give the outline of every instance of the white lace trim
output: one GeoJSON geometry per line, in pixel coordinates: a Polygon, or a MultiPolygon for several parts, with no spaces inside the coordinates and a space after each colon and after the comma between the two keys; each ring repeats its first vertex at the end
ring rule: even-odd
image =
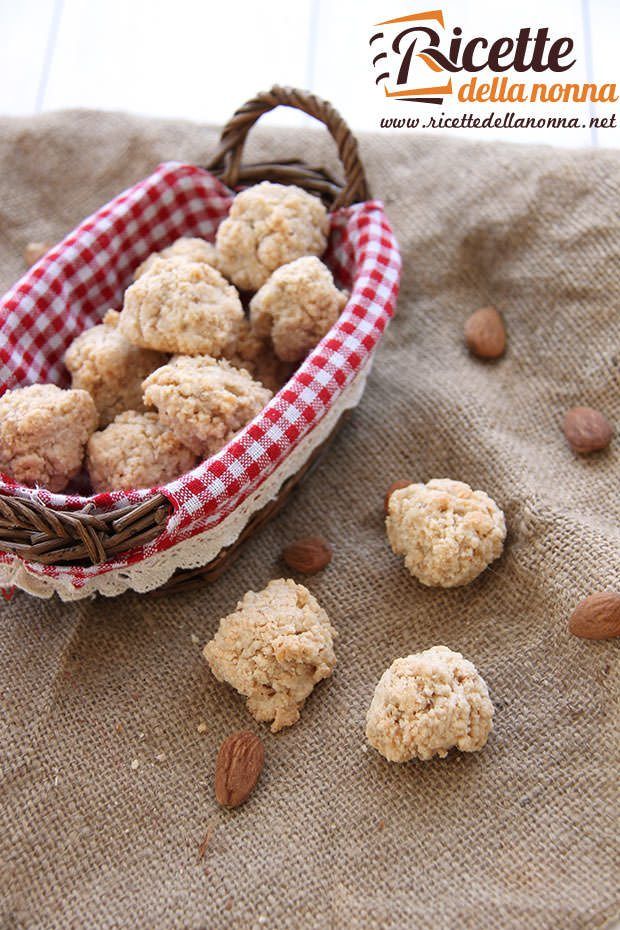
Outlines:
{"type": "Polygon", "coordinates": [[[134,565],[87,579],[82,587],[76,588],[67,575],[56,578],[33,574],[23,562],[16,558],[10,563],[0,564],[0,586],[15,586],[40,598],[49,598],[56,592],[63,601],[79,600],[100,593],[106,596],[115,596],[129,589],[144,593],[157,588],[167,581],[178,568],[189,569],[206,565],[224,548],[235,541],[253,514],[277,496],[281,485],[300,469],[311,454],[327,437],[344,411],[357,405],[363,392],[367,376],[371,366],[367,364],[334,402],[332,407],[309,435],[305,437],[263,484],[218,525],[134,565]]]}

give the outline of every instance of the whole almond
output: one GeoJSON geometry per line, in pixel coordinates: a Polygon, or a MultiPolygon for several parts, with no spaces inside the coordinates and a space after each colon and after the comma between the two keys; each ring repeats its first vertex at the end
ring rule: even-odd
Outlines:
{"type": "Polygon", "coordinates": [[[606,448],[609,444],[613,435],[613,430],[609,422],[603,414],[591,407],[574,407],[565,414],[563,425],[563,431],[572,449],[577,453],[586,454],[606,448]]]}
{"type": "Polygon", "coordinates": [[[400,479],[395,481],[390,485],[385,494],[384,501],[384,511],[386,515],[389,513],[389,501],[391,496],[394,491],[402,489],[407,487],[412,483],[409,481],[404,479],[400,479]]]}
{"type": "Polygon", "coordinates": [[[612,592],[601,592],[589,596],[580,602],[572,613],[569,622],[569,630],[573,635],[583,638],[598,640],[620,637],[620,594],[612,592]]]}
{"type": "Polygon", "coordinates": [[[328,542],[321,536],[310,536],[298,539],[283,549],[282,554],[282,559],[289,568],[302,574],[312,575],[324,569],[330,562],[332,558],[332,549],[328,542]]]}
{"type": "Polygon", "coordinates": [[[256,785],[264,764],[264,748],[260,738],[250,731],[239,731],[230,735],[221,745],[216,762],[215,777],[215,795],[218,802],[225,807],[236,808],[245,802],[256,785]]]}
{"type": "Polygon", "coordinates": [[[488,359],[495,359],[500,357],[504,354],[506,345],[506,330],[501,316],[495,307],[485,307],[474,312],[465,323],[464,332],[466,344],[470,351],[479,358],[488,359]]]}
{"type": "Polygon", "coordinates": [[[49,242],[32,242],[27,244],[24,250],[24,260],[27,266],[31,267],[51,249],[53,244],[49,242]]]}

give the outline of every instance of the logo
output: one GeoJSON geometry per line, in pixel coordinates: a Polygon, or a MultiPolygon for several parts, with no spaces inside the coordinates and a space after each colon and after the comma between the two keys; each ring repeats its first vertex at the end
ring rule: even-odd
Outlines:
{"type": "Polygon", "coordinates": [[[439,9],[415,13],[379,22],[372,27],[369,43],[376,85],[382,88],[387,101],[441,105],[447,99],[460,103],[612,103],[619,101],[615,84],[574,83],[557,80],[572,69],[577,61],[574,39],[565,35],[554,36],[548,27],[533,28],[529,25],[519,29],[516,34],[493,37],[478,35],[466,36],[459,25],[447,30],[443,11],[439,9]]]}
{"type": "Polygon", "coordinates": [[[443,31],[445,27],[442,10],[436,10],[412,14],[375,24],[380,30],[372,35],[369,42],[370,47],[377,52],[372,61],[373,67],[381,69],[375,80],[376,85],[382,84],[387,98],[421,103],[442,104],[445,94],[452,94],[452,81],[437,57],[440,37],[437,26],[443,31]],[[419,24],[424,22],[432,23],[434,27],[419,24]],[[445,79],[441,81],[437,75],[444,75],[445,79]]]}

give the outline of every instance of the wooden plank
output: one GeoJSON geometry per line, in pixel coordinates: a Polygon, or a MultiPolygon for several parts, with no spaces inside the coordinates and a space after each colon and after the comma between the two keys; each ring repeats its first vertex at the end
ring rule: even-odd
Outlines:
{"type": "Polygon", "coordinates": [[[11,115],[28,115],[36,112],[38,94],[45,68],[46,53],[54,16],[55,0],[8,0],[0,5],[0,34],[2,38],[2,55],[0,59],[0,113],[11,115]]]}
{"type": "MultiPolygon", "coordinates": [[[[162,0],[98,0],[64,0],[63,14],[44,98],[44,109],[79,107],[128,110],[145,115],[186,118],[221,124],[247,98],[277,82],[304,86],[307,79],[311,0],[270,0],[261,4],[250,1],[217,4],[196,0],[176,0],[172,5],[162,0]]],[[[295,115],[284,109],[277,112],[277,123],[297,123],[295,115]]]]}

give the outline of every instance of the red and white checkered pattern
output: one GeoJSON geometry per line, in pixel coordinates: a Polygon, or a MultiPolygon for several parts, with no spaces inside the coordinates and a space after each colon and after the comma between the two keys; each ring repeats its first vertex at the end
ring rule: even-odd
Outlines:
{"type": "MultiPolygon", "coordinates": [[[[155,541],[95,567],[70,567],[28,563],[29,571],[48,576],[68,576],[75,587],[82,587],[86,578],[132,565],[217,524],[263,482],[323,416],[337,396],[367,362],[395,309],[401,264],[397,243],[379,201],[371,201],[336,211],[331,216],[330,243],[326,258],[340,285],[351,289],[351,298],[338,321],[268,406],[223,449],[182,477],[161,488],[101,493],[88,498],[25,488],[0,475],[1,491],[39,500],[58,508],[75,509],[90,501],[106,510],[147,499],[158,489],[171,501],[174,511],[161,535],[155,541]]],[[[134,268],[151,253],[164,247],[181,235],[213,239],[218,225],[229,209],[233,194],[208,172],[188,164],[164,163],[146,179],[126,191],[91,216],[29,271],[0,302],[0,395],[8,388],[46,381],[66,386],[69,378],[61,360],[68,345],[84,329],[100,321],[107,307],[120,308],[134,268]]],[[[0,562],[15,558],[0,552],[0,562]]]]}

